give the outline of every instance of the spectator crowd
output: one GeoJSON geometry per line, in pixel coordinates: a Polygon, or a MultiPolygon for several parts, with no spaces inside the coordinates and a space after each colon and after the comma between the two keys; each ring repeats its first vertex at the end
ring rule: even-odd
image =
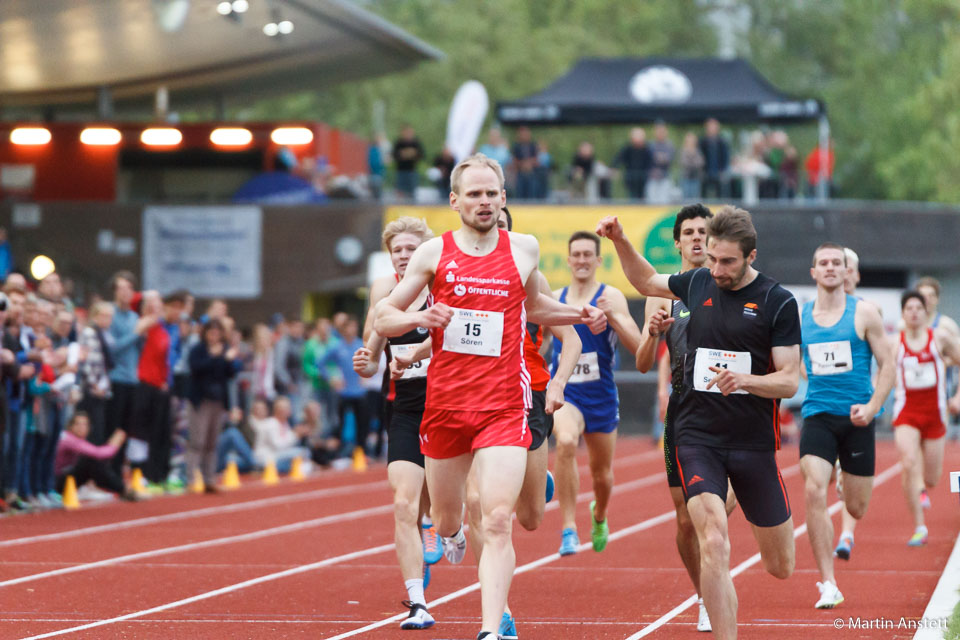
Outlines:
{"type": "Polygon", "coordinates": [[[224,300],[213,300],[199,316],[190,292],[138,291],[135,277],[126,271],[115,274],[110,283],[110,299],[97,299],[85,309],[74,307],[56,271],[33,285],[15,270],[7,275],[0,294],[0,401],[2,512],[63,507],[62,493],[67,477],[73,475],[82,499],[141,499],[150,495],[184,492],[189,484],[202,482],[203,491],[217,493],[216,475],[233,460],[241,472],[260,470],[271,464],[284,474],[298,457],[304,467],[342,465],[364,455],[368,434],[377,436],[369,453],[380,457],[384,451],[381,388],[357,377],[350,360],[358,342],[359,320],[343,312],[307,325],[299,319],[286,320],[279,314],[249,330],[237,327],[224,300]]]}
{"type": "MultiPolygon", "coordinates": [[[[645,127],[631,128],[628,139],[608,161],[598,157],[592,142],[582,140],[566,166],[552,157],[546,142],[535,140],[529,127],[517,127],[512,145],[498,127],[491,128],[478,151],[498,161],[504,169],[510,197],[522,200],[578,200],[595,201],[614,198],[616,181],[622,183],[622,197],[654,204],[699,200],[741,198],[749,203],[762,199],[790,199],[817,194],[823,160],[828,187],[833,174],[833,149],[822,155],[817,145],[802,159],[785,130],[740,131],[738,146],[731,135],[721,130],[720,122],[712,118],[705,121],[702,132],[686,131],[674,142],[675,134],[663,121],[654,124],[650,138],[645,127]]],[[[368,160],[372,194],[378,198],[383,194],[388,165],[394,167],[394,196],[401,200],[418,199],[417,187],[431,185],[443,202],[449,195],[449,177],[456,160],[445,146],[427,168],[425,149],[412,126],[405,125],[392,145],[381,135],[371,142],[368,160]]]]}

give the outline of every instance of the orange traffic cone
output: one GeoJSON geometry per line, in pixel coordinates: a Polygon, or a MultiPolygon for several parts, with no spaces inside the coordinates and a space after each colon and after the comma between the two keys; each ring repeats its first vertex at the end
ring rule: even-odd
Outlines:
{"type": "Polygon", "coordinates": [[[73,510],[80,508],[80,504],[78,499],[76,483],[74,478],[72,475],[68,475],[66,479],[62,497],[64,509],[73,510]]]}
{"type": "Polygon", "coordinates": [[[140,468],[136,466],[132,471],[130,481],[130,487],[135,492],[144,492],[146,489],[146,484],[140,468]]]}
{"type": "Polygon", "coordinates": [[[353,470],[359,472],[363,472],[367,470],[368,465],[366,456],[362,447],[357,446],[354,450],[352,466],[353,470]]]}
{"type": "Polygon", "coordinates": [[[280,482],[275,463],[271,461],[269,461],[263,471],[262,480],[265,485],[274,485],[280,482]]]}
{"type": "Polygon", "coordinates": [[[238,469],[235,461],[229,461],[224,471],[222,478],[222,487],[226,489],[234,489],[240,487],[240,481],[238,469]]]}
{"type": "Polygon", "coordinates": [[[303,468],[303,461],[299,456],[293,459],[289,476],[292,481],[302,481],[306,478],[303,468]]]}
{"type": "Polygon", "coordinates": [[[204,492],[205,488],[205,484],[201,473],[199,469],[195,469],[193,481],[191,483],[189,489],[191,493],[199,494],[204,492]]]}

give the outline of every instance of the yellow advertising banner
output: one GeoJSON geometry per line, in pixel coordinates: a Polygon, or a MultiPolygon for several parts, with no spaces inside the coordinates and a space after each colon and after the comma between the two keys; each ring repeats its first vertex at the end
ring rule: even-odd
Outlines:
{"type": "MultiPolygon", "coordinates": [[[[677,207],[663,206],[570,206],[517,205],[509,207],[514,221],[514,231],[535,236],[540,244],[540,268],[553,288],[560,288],[570,283],[570,273],[567,265],[568,239],[574,232],[583,230],[594,231],[599,220],[608,215],[618,216],[631,242],[662,273],[672,273],[680,269],[680,258],[673,241],[673,228],[677,207]]],[[[436,235],[460,227],[459,214],[448,207],[436,206],[390,206],[385,211],[384,224],[403,216],[423,218],[436,235]]],[[[603,262],[597,274],[598,280],[622,290],[629,299],[642,297],[626,279],[612,244],[604,238],[601,248],[603,262]]]]}

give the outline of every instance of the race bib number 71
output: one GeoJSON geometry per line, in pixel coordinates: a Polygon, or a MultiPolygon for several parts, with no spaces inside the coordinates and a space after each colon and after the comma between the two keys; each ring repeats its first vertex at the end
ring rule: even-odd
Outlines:
{"type": "MultiPolygon", "coordinates": [[[[751,354],[747,352],[739,352],[701,347],[697,349],[694,368],[694,390],[713,393],[722,393],[716,384],[708,389],[707,385],[717,374],[710,367],[729,370],[736,373],[750,374],[752,363],[751,354]]],[[[746,390],[740,389],[733,392],[735,394],[748,394],[746,390]]]]}

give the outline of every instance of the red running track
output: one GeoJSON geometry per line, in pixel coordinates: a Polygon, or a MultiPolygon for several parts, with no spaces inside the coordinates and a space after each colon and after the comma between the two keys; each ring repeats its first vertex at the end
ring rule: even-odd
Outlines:
{"type": "MultiPolygon", "coordinates": [[[[427,596],[438,625],[423,632],[400,632],[397,620],[405,594],[392,545],[392,512],[384,467],[375,465],[366,474],[323,473],[302,483],[265,487],[254,484],[217,496],[189,496],[0,519],[0,638],[53,637],[90,638],[372,638],[473,639],[479,627],[479,593],[471,554],[462,565],[436,564],[427,596]]],[[[693,592],[675,549],[672,507],[666,487],[661,454],[646,440],[626,438],[620,440],[615,468],[617,487],[610,511],[611,542],[601,555],[588,548],[569,558],[557,557],[560,521],[554,501],[538,532],[515,532],[518,565],[511,600],[523,640],[658,638],[704,638],[694,630],[696,607],[682,608],[693,592]]],[[[933,509],[927,513],[931,544],[915,550],[904,545],[912,530],[895,468],[896,455],[891,442],[879,442],[877,467],[879,482],[866,518],[860,524],[852,560],[837,565],[837,579],[847,601],[833,612],[815,610],[817,575],[803,525],[803,494],[795,447],[781,452],[780,459],[798,528],[796,573],[785,582],[767,575],[756,560],[756,546],[739,509],[731,518],[732,566],[740,566],[734,580],[739,596],[740,638],[911,638],[912,632],[834,630],[834,619],[920,618],[960,530],[960,512],[944,481],[932,493],[933,509]]],[[[582,465],[578,518],[583,539],[589,541],[589,475],[582,465]]],[[[949,444],[946,460],[960,460],[960,445],[949,444]]]]}

